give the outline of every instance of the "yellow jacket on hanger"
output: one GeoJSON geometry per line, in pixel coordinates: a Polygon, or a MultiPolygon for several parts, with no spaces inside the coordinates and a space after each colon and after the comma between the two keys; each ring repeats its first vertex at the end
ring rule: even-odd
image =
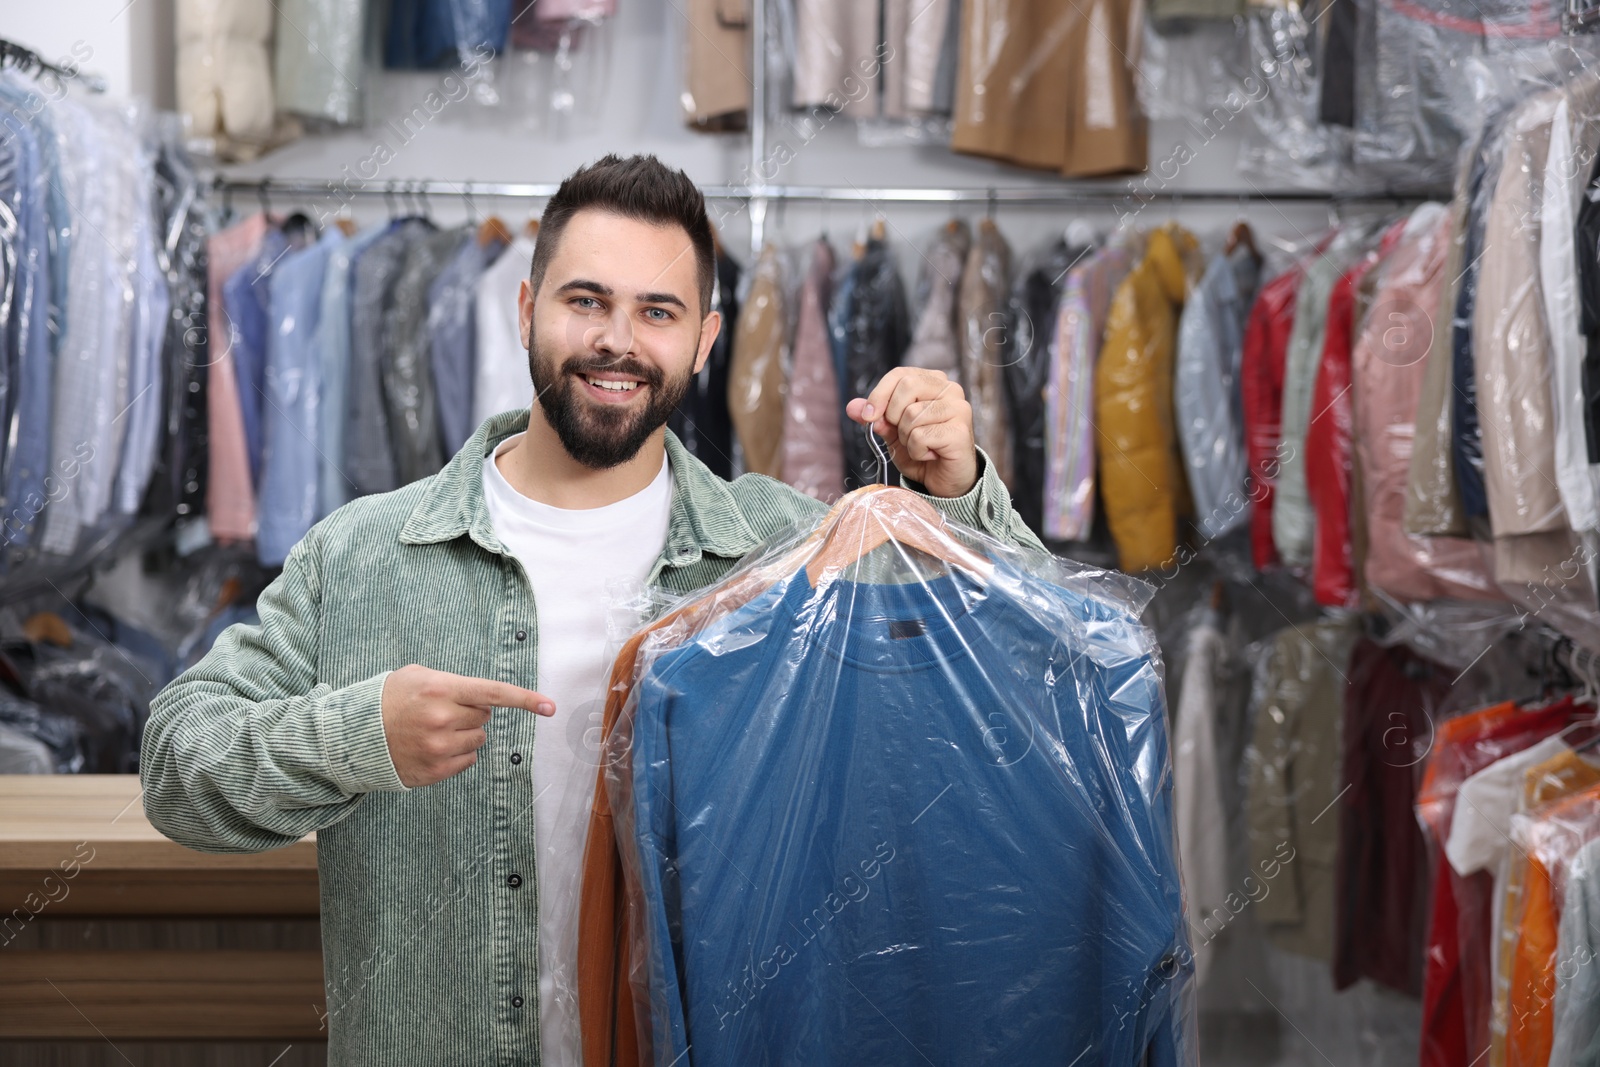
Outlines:
{"type": "Polygon", "coordinates": [[[1179,312],[1200,268],[1197,238],[1174,222],[1151,233],[1143,260],[1126,276],[1113,297],[1095,377],[1095,413],[1101,494],[1109,527],[1118,548],[1121,569],[1135,573],[1168,563],[1177,551],[1178,517],[1193,510],[1177,449],[1172,395],[1179,312]]]}

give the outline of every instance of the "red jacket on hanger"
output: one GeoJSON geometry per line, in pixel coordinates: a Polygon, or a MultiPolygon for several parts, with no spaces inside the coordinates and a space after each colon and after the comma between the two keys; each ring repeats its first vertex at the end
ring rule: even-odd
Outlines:
{"type": "Polygon", "coordinates": [[[1251,536],[1253,563],[1260,570],[1277,562],[1272,529],[1273,493],[1281,457],[1277,454],[1281,435],[1281,419],[1286,353],[1295,313],[1295,297],[1303,271],[1299,264],[1263,285],[1247,319],[1241,359],[1241,387],[1246,448],[1252,501],[1251,536]]]}

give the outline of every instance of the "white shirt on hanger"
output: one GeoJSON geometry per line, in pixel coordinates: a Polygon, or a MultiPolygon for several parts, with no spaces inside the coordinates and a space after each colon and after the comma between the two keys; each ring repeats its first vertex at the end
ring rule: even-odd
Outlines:
{"type": "Polygon", "coordinates": [[[501,256],[481,274],[475,289],[476,353],[472,416],[474,429],[490,416],[530,403],[532,392],[528,353],[521,343],[518,298],[520,282],[528,277],[535,244],[528,236],[517,237],[501,256]]]}
{"type": "MultiPolygon", "coordinates": [[[[531,584],[537,621],[538,691],[553,700],[557,710],[552,718],[536,718],[530,773],[533,777],[539,912],[539,1001],[542,1061],[548,1067],[577,1067],[581,1062],[581,1038],[576,995],[576,951],[583,854],[599,754],[593,743],[603,710],[611,665],[625,638],[639,627],[647,576],[666,541],[673,485],[666,459],[654,480],[640,492],[604,507],[578,510],[562,509],[528,498],[513,489],[492,458],[482,466],[485,502],[496,537],[521,562],[531,584]]],[[[526,436],[519,434],[503,441],[495,457],[526,436]]]]}

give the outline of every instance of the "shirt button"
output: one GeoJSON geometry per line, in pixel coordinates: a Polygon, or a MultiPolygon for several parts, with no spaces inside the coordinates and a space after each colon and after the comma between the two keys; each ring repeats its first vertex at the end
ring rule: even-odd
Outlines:
{"type": "Polygon", "coordinates": [[[520,753],[511,753],[510,760],[513,765],[520,765],[522,758],[520,753]]]}
{"type": "Polygon", "coordinates": [[[524,1003],[523,997],[519,995],[511,997],[511,1005],[515,1008],[521,1008],[524,1003]]]}
{"type": "Polygon", "coordinates": [[[519,888],[522,883],[521,875],[513,873],[508,876],[507,881],[508,886],[514,889],[519,888]]]}
{"type": "Polygon", "coordinates": [[[526,640],[527,634],[525,630],[518,630],[515,634],[515,640],[520,641],[526,640]]]}

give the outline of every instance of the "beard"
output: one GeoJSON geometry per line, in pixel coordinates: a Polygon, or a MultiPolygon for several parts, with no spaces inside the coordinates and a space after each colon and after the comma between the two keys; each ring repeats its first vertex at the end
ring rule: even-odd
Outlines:
{"type": "Polygon", "coordinates": [[[567,452],[581,464],[595,470],[611,469],[632,459],[655,431],[665,424],[686,393],[694,376],[692,361],[689,372],[670,380],[658,367],[635,359],[598,356],[573,357],[558,365],[556,354],[542,350],[536,338],[530,339],[529,364],[536,400],[567,452]],[[648,391],[644,405],[611,406],[595,403],[582,396],[581,375],[606,371],[636,376],[648,391]]]}

